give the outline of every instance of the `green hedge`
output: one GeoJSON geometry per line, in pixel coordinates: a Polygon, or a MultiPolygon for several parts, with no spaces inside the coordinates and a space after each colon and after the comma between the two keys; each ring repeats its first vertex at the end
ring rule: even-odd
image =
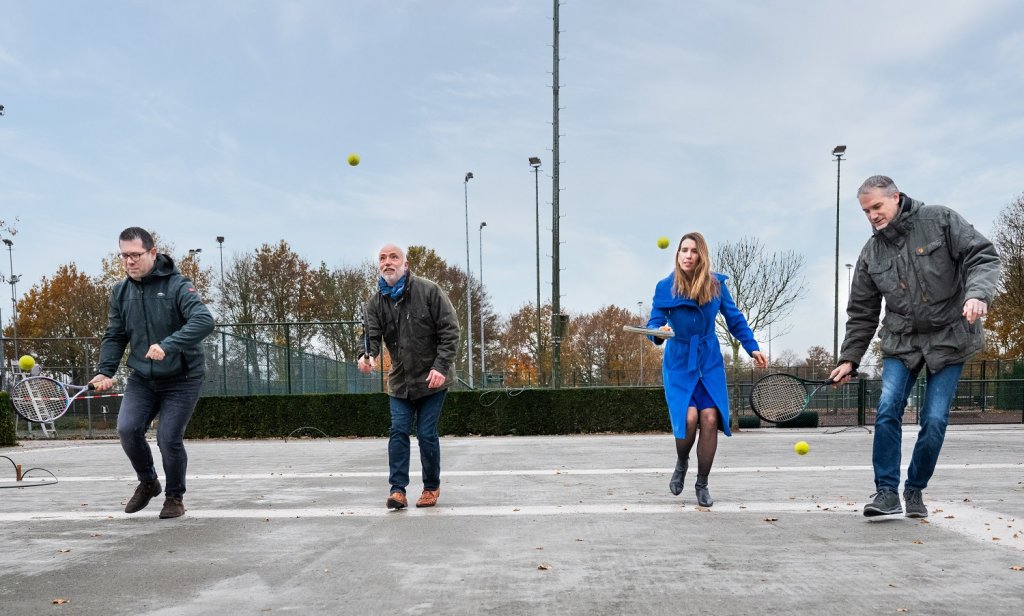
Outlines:
{"type": "MultiPolygon", "coordinates": [[[[466,391],[450,391],[439,422],[439,432],[444,435],[536,435],[580,433],[670,431],[663,391],[659,388],[596,388],[592,389],[545,389],[466,391]]],[[[202,397],[187,429],[186,438],[259,438],[287,436],[302,428],[313,428],[330,436],[387,436],[390,426],[388,399],[385,394],[318,394],[301,396],[283,395],[202,397]]]]}
{"type": "MultiPolygon", "coordinates": [[[[662,388],[642,388],[530,389],[518,390],[450,391],[439,422],[439,432],[443,435],[553,435],[557,434],[667,432],[671,429],[662,388]]],[[[387,436],[391,424],[386,394],[316,394],[299,396],[286,395],[202,397],[188,427],[186,438],[262,438],[324,433],[329,436],[387,436]]],[[[779,427],[817,427],[817,413],[807,412],[779,427]]],[[[751,424],[745,415],[741,420],[741,427],[759,427],[759,422],[751,424]]]]}
{"type": "Polygon", "coordinates": [[[13,406],[7,393],[0,390],[0,446],[13,446],[17,444],[15,431],[14,414],[13,406]]]}

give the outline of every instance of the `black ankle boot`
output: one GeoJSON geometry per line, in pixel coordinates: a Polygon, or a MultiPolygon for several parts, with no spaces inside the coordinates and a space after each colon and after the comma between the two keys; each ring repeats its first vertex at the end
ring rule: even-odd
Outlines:
{"type": "Polygon", "coordinates": [[[698,504],[703,507],[711,507],[714,502],[708,490],[708,480],[707,476],[698,475],[695,485],[695,490],[698,504]]]}
{"type": "Polygon", "coordinates": [[[679,495],[682,491],[686,473],[688,468],[688,459],[677,459],[675,470],[670,480],[669,488],[673,495],[679,495]]]}

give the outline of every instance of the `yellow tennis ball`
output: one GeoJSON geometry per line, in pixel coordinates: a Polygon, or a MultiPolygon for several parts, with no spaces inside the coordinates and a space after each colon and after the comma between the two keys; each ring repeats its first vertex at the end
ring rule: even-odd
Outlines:
{"type": "Polygon", "coordinates": [[[669,246],[670,242],[668,238],[663,236],[658,239],[657,242],[658,247],[662,249],[666,249],[669,246]]]}
{"type": "Polygon", "coordinates": [[[29,355],[24,355],[19,358],[19,366],[23,372],[30,372],[36,363],[33,357],[29,355]]]}
{"type": "Polygon", "coordinates": [[[806,455],[809,451],[809,444],[804,441],[798,441],[794,446],[794,450],[797,454],[802,455],[806,455]]]}
{"type": "Polygon", "coordinates": [[[349,165],[353,166],[357,166],[360,162],[360,158],[357,154],[353,153],[348,156],[347,160],[349,165]]]}

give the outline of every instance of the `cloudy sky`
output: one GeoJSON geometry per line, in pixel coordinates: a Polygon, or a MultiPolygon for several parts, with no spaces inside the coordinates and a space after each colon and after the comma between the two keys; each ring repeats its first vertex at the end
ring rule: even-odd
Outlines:
{"type": "MultiPolygon", "coordinates": [[[[483,228],[483,279],[498,311],[506,315],[535,297],[534,178],[527,157],[540,156],[542,294],[551,295],[552,2],[545,0],[433,0],[93,2],[2,0],[0,9],[0,185],[0,219],[20,218],[13,255],[4,255],[0,272],[24,275],[21,293],[68,261],[94,275],[125,225],[152,227],[181,251],[202,247],[204,264],[219,267],[216,236],[225,236],[225,257],[283,239],[313,264],[358,265],[386,241],[430,246],[449,262],[466,267],[466,197],[468,193],[472,272],[479,276],[479,222],[483,228]],[[350,151],[362,156],[358,168],[345,164],[350,151]]],[[[840,302],[845,305],[846,269],[871,231],[858,210],[855,189],[870,174],[887,173],[913,198],[952,206],[988,235],[1001,209],[1024,191],[1024,4],[1010,0],[820,1],[570,0],[561,7],[561,283],[563,308],[588,312],[609,304],[648,310],[654,284],[672,269],[672,252],[657,249],[656,238],[699,229],[713,245],[747,236],[759,239],[768,251],[794,250],[806,258],[806,299],[789,319],[790,331],[773,341],[773,353],[832,345],[836,174],[833,146],[848,145],[841,181],[840,302]]]]}

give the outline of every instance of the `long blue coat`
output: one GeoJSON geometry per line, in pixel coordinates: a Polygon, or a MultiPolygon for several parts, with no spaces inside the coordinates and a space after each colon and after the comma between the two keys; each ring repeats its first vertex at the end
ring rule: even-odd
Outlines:
{"type": "Polygon", "coordinates": [[[727,436],[731,436],[729,403],[724,362],[715,328],[715,321],[719,312],[723,315],[729,330],[749,355],[760,349],[745,318],[738,309],[725,284],[728,276],[714,273],[720,284],[721,294],[704,305],[698,305],[694,300],[674,295],[672,274],[658,282],[653,299],[651,315],[646,327],[656,328],[669,324],[675,333],[673,338],[666,340],[651,338],[656,344],[665,343],[663,359],[663,380],[674,436],[681,439],[686,437],[686,418],[689,402],[699,379],[715,402],[720,415],[719,426],[727,436]]]}

